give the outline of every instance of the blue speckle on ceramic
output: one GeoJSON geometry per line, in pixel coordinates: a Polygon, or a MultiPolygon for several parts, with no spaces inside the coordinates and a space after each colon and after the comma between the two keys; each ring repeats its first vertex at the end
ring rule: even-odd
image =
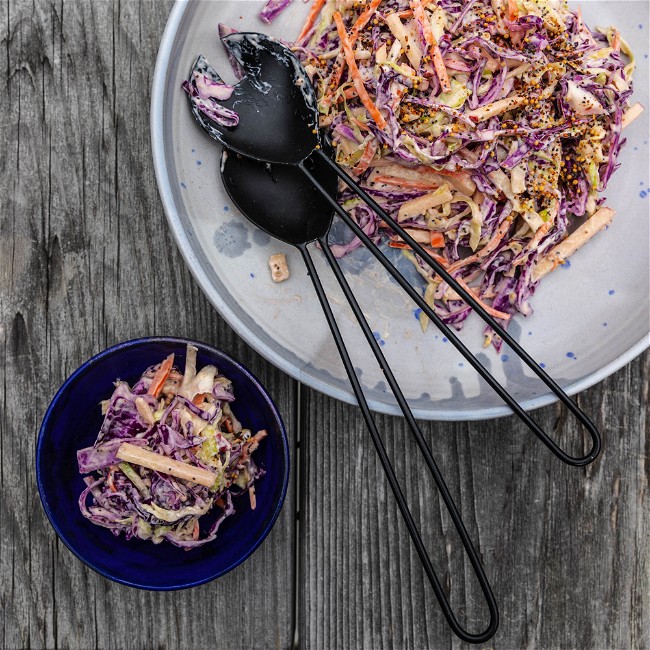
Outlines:
{"type": "Polygon", "coordinates": [[[242,365],[211,346],[178,338],[155,337],[121,343],[102,352],[85,363],[67,379],[54,398],[45,415],[39,434],[36,452],[36,472],[38,489],[45,512],[61,540],[84,563],[105,577],[130,586],[153,590],[173,590],[195,586],[217,578],[239,565],[262,543],[278,517],[287,489],[289,474],[289,451],[284,425],[275,405],[259,381],[242,365]],[[211,363],[233,381],[236,398],[232,408],[245,427],[255,430],[266,429],[269,434],[256,453],[256,461],[268,471],[257,485],[257,507],[253,511],[246,496],[234,499],[236,514],[226,519],[215,541],[187,552],[168,543],[157,544],[137,539],[128,540],[92,523],[82,516],[78,506],[78,498],[85,486],[77,466],[76,450],[94,444],[102,419],[99,403],[111,395],[116,377],[133,384],[144,370],[174,352],[179,366],[183,368],[187,342],[198,347],[197,363],[200,367],[211,363]]]}
{"type": "Polygon", "coordinates": [[[254,244],[258,246],[266,246],[271,240],[271,236],[264,231],[257,228],[253,230],[252,239],[254,244]]]}
{"type": "Polygon", "coordinates": [[[241,220],[233,220],[224,223],[215,231],[213,239],[215,247],[219,253],[231,258],[236,258],[243,255],[244,251],[250,248],[251,244],[248,240],[248,232],[247,228],[241,220]]]}

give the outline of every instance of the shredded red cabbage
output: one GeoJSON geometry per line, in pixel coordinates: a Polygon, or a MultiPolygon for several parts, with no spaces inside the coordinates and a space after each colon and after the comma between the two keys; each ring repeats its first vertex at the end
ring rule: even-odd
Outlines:
{"type": "Polygon", "coordinates": [[[266,472],[255,464],[253,454],[266,434],[266,430],[255,433],[243,428],[232,412],[230,404],[234,399],[231,382],[210,365],[196,371],[196,348],[188,345],[186,367],[183,374],[170,362],[148,368],[131,390],[125,382],[117,382],[113,394],[102,406],[105,416],[94,446],[77,451],[79,471],[85,476],[86,489],[79,496],[79,506],[83,515],[95,524],[108,528],[117,536],[123,532],[128,540],[133,537],[158,543],[164,540],[187,550],[214,541],[222,521],[235,512],[233,497],[246,492],[255,508],[255,482],[266,472]],[[207,486],[120,460],[118,450],[125,442],[185,464],[213,471],[215,484],[207,486]]]}
{"type": "MultiPolygon", "coordinates": [[[[556,266],[545,263],[550,259],[562,260],[563,243],[579,224],[593,217],[595,226],[567,254],[583,244],[604,225],[602,192],[618,165],[625,116],[631,107],[633,55],[615,28],[593,32],[562,0],[390,0],[350,3],[326,0],[315,20],[310,16],[294,49],[318,91],[322,127],[328,127],[338,159],[389,214],[410,230],[444,235],[444,247],[430,249],[455,277],[473,288],[477,296],[505,324],[514,313],[530,314],[530,298],[544,274],[556,266]],[[354,54],[354,70],[343,53],[342,24],[346,42],[354,54]],[[362,100],[358,92],[360,82],[369,96],[362,100]],[[377,113],[387,124],[381,128],[376,124],[377,113]],[[436,203],[435,193],[445,198],[436,203]]],[[[460,329],[472,310],[406,247],[405,253],[426,281],[425,299],[442,319],[460,329]]],[[[339,199],[368,234],[403,249],[405,244],[383,228],[377,216],[346,190],[339,199]]],[[[336,242],[334,252],[339,257],[357,248],[359,241],[336,242]]],[[[487,343],[501,344],[486,330],[487,343]]],[[[637,114],[643,108],[636,104],[631,112],[637,114]]]]}

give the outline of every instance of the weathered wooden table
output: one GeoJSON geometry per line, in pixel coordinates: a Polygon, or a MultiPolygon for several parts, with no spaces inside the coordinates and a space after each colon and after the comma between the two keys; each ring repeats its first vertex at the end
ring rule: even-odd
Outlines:
{"type": "MultiPolygon", "coordinates": [[[[4,80],[1,94],[0,201],[0,624],[3,648],[291,648],[442,648],[462,646],[447,629],[394,504],[357,410],[299,386],[247,347],[210,306],[186,269],[168,230],[156,189],[150,153],[148,111],[154,60],[171,1],[8,0],[0,12],[0,66],[4,80]],[[118,341],[150,334],[185,335],[214,344],[251,366],[277,400],[291,436],[294,474],[284,509],[269,538],[248,562],[220,580],[184,593],[147,593],[111,583],[86,568],[57,540],[40,506],[34,475],[34,448],[41,417],[60,382],[89,356],[118,341]]],[[[501,607],[501,626],[490,647],[621,649],[650,647],[650,500],[648,496],[648,354],[577,398],[604,433],[604,452],[593,465],[580,471],[560,464],[513,418],[483,423],[423,423],[425,434],[438,457],[482,557],[501,607]]],[[[478,629],[484,618],[480,595],[432,486],[424,479],[401,420],[382,416],[379,422],[402,477],[410,476],[408,497],[458,609],[478,629]]],[[[537,412],[540,421],[566,443],[574,429],[559,406],[537,412]]]]}

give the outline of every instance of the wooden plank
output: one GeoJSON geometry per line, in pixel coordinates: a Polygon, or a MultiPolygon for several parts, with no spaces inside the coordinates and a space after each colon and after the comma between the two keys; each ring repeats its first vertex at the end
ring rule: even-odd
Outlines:
{"type": "Polygon", "coordinates": [[[84,567],[57,539],[46,520],[36,492],[33,461],[37,429],[50,398],[67,375],[92,354],[120,340],[154,334],[184,335],[212,343],[241,360],[257,374],[276,399],[292,433],[295,383],[267,363],[239,339],[208,304],[184,264],[168,230],[156,188],[150,152],[148,114],[153,67],[171,1],[143,2],[13,0],[3,6],[0,22],[4,43],[0,55],[4,85],[0,98],[3,145],[0,151],[0,440],[0,630],[3,648],[86,648],[200,647],[224,642],[248,648],[289,647],[293,632],[293,488],[271,536],[245,565],[216,582],[179,594],[147,593],[111,583],[84,567]]]}
{"type": "MultiPolygon", "coordinates": [[[[577,398],[604,434],[604,451],[594,465],[581,470],[560,464],[514,417],[481,423],[422,423],[423,429],[481,555],[500,606],[501,625],[489,648],[578,648],[621,649],[648,647],[650,628],[650,504],[646,494],[648,483],[648,353],[577,398]]],[[[454,648],[465,647],[448,629],[397,511],[363,422],[356,409],[310,391],[306,391],[302,427],[303,485],[301,511],[302,565],[301,586],[302,612],[301,633],[305,648],[320,648],[454,648]]],[[[431,483],[401,420],[383,415],[378,420],[416,520],[420,522],[434,564],[451,592],[451,600],[472,631],[480,630],[486,621],[481,592],[461,551],[460,543],[431,483]]],[[[536,411],[537,420],[568,446],[577,428],[559,405],[536,411]]]]}

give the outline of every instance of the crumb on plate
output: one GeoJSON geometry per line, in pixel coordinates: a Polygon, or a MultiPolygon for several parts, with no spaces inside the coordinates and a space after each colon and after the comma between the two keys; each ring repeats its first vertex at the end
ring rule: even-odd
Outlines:
{"type": "Polygon", "coordinates": [[[285,281],[289,278],[289,271],[286,259],[285,254],[280,253],[269,256],[269,268],[270,266],[272,280],[277,283],[285,281]]]}

